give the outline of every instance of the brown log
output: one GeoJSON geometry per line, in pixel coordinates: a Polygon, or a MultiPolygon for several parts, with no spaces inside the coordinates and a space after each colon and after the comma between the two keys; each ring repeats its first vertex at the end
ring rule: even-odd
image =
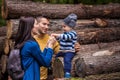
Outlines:
{"type": "Polygon", "coordinates": [[[56,78],[63,78],[64,76],[64,70],[63,65],[61,61],[62,60],[56,59],[55,59],[53,63],[53,77],[56,78]]]}
{"type": "Polygon", "coordinates": [[[7,58],[7,56],[6,55],[2,55],[1,59],[0,60],[2,71],[0,71],[1,72],[4,74],[6,70],[7,58]]]}
{"type": "Polygon", "coordinates": [[[71,79],[61,78],[53,79],[56,80],[120,80],[120,72],[116,72],[114,73],[102,74],[98,75],[94,75],[86,76],[85,78],[77,77],[72,77],[71,79]]]}
{"type": "Polygon", "coordinates": [[[15,36],[17,32],[18,28],[19,22],[18,20],[7,20],[7,34],[6,35],[7,39],[9,39],[15,36]]]}
{"type": "MultiPolygon", "coordinates": [[[[73,77],[69,79],[63,78],[54,78],[54,79],[55,80],[120,80],[120,72],[116,72],[114,73],[102,74],[98,75],[94,75],[86,76],[85,78],[77,77],[73,77]]],[[[49,79],[49,80],[53,80],[53,79],[49,79]]]]}
{"type": "Polygon", "coordinates": [[[7,56],[9,52],[9,51],[14,48],[14,43],[13,39],[5,39],[5,41],[4,52],[7,56]]]}
{"type": "MultiPolygon", "coordinates": [[[[119,41],[114,41],[116,42],[106,43],[101,43],[101,48],[99,49],[99,48],[94,50],[95,51],[97,52],[98,50],[100,51],[101,49],[101,52],[99,55],[96,55],[97,56],[107,56],[111,54],[109,54],[110,53],[113,51],[116,50],[114,51],[119,51],[120,47],[119,45],[120,43],[119,41]],[[102,52],[103,54],[104,52],[105,54],[104,54],[101,55],[102,52]],[[108,51],[109,48],[111,51],[108,51]],[[109,52],[108,54],[107,54],[106,53],[107,52],[109,52]],[[117,48],[115,47],[118,46],[117,48]]],[[[87,76],[83,79],[88,80],[97,80],[95,79],[100,80],[113,80],[118,79],[119,80],[120,78],[119,74],[120,76],[120,72],[114,72],[116,73],[99,74],[95,75],[87,76]]],[[[76,60],[73,60],[77,62],[76,59],[78,59],[82,57],[82,59],[84,55],[84,57],[87,56],[89,55],[88,54],[90,55],[88,56],[92,56],[93,55],[94,57],[96,53],[93,52],[92,50],[94,49],[91,49],[92,46],[94,48],[98,45],[96,44],[92,44],[88,45],[82,45],[80,46],[86,50],[83,50],[82,52],[83,52],[85,53],[82,53],[81,52],[81,49],[78,56],[77,54],[74,59],[76,60]],[[93,53],[87,53],[92,51],[93,53]],[[89,46],[89,48],[87,47],[86,49],[86,46],[89,46]],[[86,54],[85,52],[87,52],[86,54]],[[87,50],[88,48],[88,51],[87,50]]],[[[56,76],[58,74],[57,70],[61,68],[59,66],[58,65],[60,65],[58,61],[56,64],[56,66],[58,66],[57,68],[57,69],[54,67],[57,73],[56,76]]],[[[72,76],[76,77],[75,72],[74,75],[72,71],[72,76]]],[[[74,78],[77,79],[82,79],[80,78],[74,78]]],[[[60,79],[56,79],[54,80],[58,80],[60,79]]],[[[81,74],[80,72],[79,74],[81,74]]],[[[73,77],[72,79],[74,79],[73,77]]]]}
{"type": "Polygon", "coordinates": [[[114,73],[110,73],[98,75],[93,75],[85,77],[85,80],[120,80],[120,72],[116,72],[114,73]]]}
{"type": "Polygon", "coordinates": [[[109,42],[103,43],[98,43],[100,44],[96,43],[98,44],[92,44],[80,45],[80,51],[77,53],[75,53],[82,56],[87,55],[92,55],[88,52],[94,51],[98,51],[103,49],[107,49],[111,47],[119,46],[120,44],[120,40],[111,42],[107,43],[109,42]],[[87,53],[89,54],[86,54],[87,53]]]}
{"type": "Polygon", "coordinates": [[[21,16],[45,16],[49,18],[65,18],[68,14],[73,13],[77,14],[78,16],[78,18],[93,18],[97,17],[104,18],[120,18],[120,12],[119,7],[120,9],[120,4],[114,4],[98,5],[89,5],[75,4],[77,5],[69,4],[42,4],[38,2],[26,1],[19,1],[13,0],[15,1],[9,0],[4,0],[4,4],[2,4],[2,17],[5,19],[19,18],[21,16]]]}
{"type": "MultiPolygon", "coordinates": [[[[98,54],[96,55],[102,56],[106,55],[110,55],[110,54],[106,52],[110,52],[108,50],[112,49],[110,50],[116,49],[114,48],[119,47],[120,43],[120,39],[119,41],[116,41],[108,43],[92,44],[81,45],[80,47],[80,51],[76,53],[77,55],[73,58],[72,63],[72,75],[75,76],[76,75],[75,70],[75,61],[79,58],[86,56],[92,56],[94,52],[100,52],[101,51],[100,55],[99,53],[94,54],[94,55],[98,54]]],[[[117,48],[118,49],[120,48],[117,48]]]]}
{"type": "MultiPolygon", "coordinates": [[[[119,18],[118,20],[113,20],[115,19],[109,20],[106,19],[102,20],[104,19],[99,19],[99,22],[98,19],[94,19],[96,20],[78,20],[77,23],[77,27],[76,25],[75,30],[79,30],[80,28],[81,31],[77,31],[79,32],[80,35],[81,33],[82,30],[83,32],[85,32],[83,30],[85,29],[86,32],[95,32],[95,30],[98,31],[96,30],[100,31],[101,30],[101,31],[105,29],[102,29],[102,28],[106,27],[104,28],[110,27],[111,28],[110,31],[112,28],[111,27],[119,27],[120,23],[120,22],[119,18]],[[100,27],[99,25],[104,23],[102,23],[102,22],[106,23],[108,25],[104,26],[103,25],[101,29],[100,27]],[[87,30],[86,28],[91,28],[92,29],[93,27],[93,30],[88,31],[90,30],[89,29],[87,30]],[[94,29],[94,27],[98,28],[96,29],[94,29]]],[[[19,23],[19,19],[11,19],[7,21],[7,29],[8,27],[7,31],[8,29],[7,34],[7,38],[10,38],[11,36],[15,36],[16,33],[18,28],[19,23]]],[[[56,32],[57,30],[57,32],[61,31],[61,26],[62,20],[60,19],[51,19],[50,22],[50,26],[49,31],[52,32],[56,32]]],[[[84,33],[86,34],[87,34],[89,33],[84,33]]]]}
{"type": "Polygon", "coordinates": [[[4,26],[2,27],[0,27],[0,38],[2,36],[6,36],[7,30],[6,28],[8,27],[4,26]]]}
{"type": "MultiPolygon", "coordinates": [[[[111,42],[115,40],[119,40],[120,38],[120,31],[119,27],[113,28],[115,27],[110,27],[112,28],[85,28],[78,30],[77,29],[79,28],[74,29],[78,32],[78,42],[82,44],[86,44],[90,43],[89,44],[93,43],[97,43],[99,44],[101,42],[111,42]]],[[[7,38],[8,40],[6,40],[6,45],[4,49],[4,50],[6,54],[9,52],[9,47],[8,49],[9,44],[7,44],[11,42],[10,40],[9,42],[10,38],[14,38],[14,37],[16,34],[18,28],[19,20],[10,19],[12,20],[8,20],[7,23],[7,38]]],[[[59,33],[59,30],[61,33],[60,26],[62,24],[56,24],[61,22],[61,20],[56,20],[58,21],[54,20],[49,21],[51,22],[50,29],[49,33],[50,33],[54,32],[59,33]],[[58,30],[56,29],[59,28],[58,30]]],[[[83,23],[82,20],[81,23],[83,23]]]]}
{"type": "Polygon", "coordinates": [[[107,42],[111,42],[116,40],[120,40],[120,28],[119,27],[117,28],[95,28],[97,29],[94,28],[81,30],[77,31],[78,33],[78,42],[81,44],[90,44],[94,43],[107,42]]]}
{"type": "Polygon", "coordinates": [[[105,74],[97,75],[86,76],[85,78],[80,78],[82,77],[78,78],[80,77],[72,77],[71,79],[67,79],[63,78],[55,79],[53,80],[120,80],[120,72],[116,72],[114,73],[105,74]]]}
{"type": "Polygon", "coordinates": [[[83,77],[87,75],[93,75],[98,74],[109,73],[116,72],[120,71],[120,66],[119,68],[120,64],[120,46],[114,46],[116,47],[111,47],[107,49],[96,51],[92,51],[88,53],[87,52],[84,56],[78,55],[76,56],[78,57],[75,61],[75,72],[78,76],[82,76],[83,77]],[[86,55],[90,53],[91,53],[91,55],[86,55]]]}
{"type": "Polygon", "coordinates": [[[10,41],[9,39],[5,39],[5,43],[4,52],[6,55],[9,53],[10,49],[10,43],[9,45],[10,41]]]}
{"type": "Polygon", "coordinates": [[[3,37],[0,37],[0,54],[1,56],[4,52],[4,48],[5,44],[4,45],[6,37],[5,36],[1,36],[3,37]]]}
{"type": "MultiPolygon", "coordinates": [[[[103,19],[97,18],[95,19],[81,19],[77,20],[77,24],[75,28],[74,27],[75,30],[87,28],[106,28],[109,27],[107,28],[114,27],[119,27],[120,25],[120,20],[118,19],[103,19]]],[[[61,30],[61,26],[62,20],[60,19],[51,19],[50,22],[51,22],[50,25],[50,30],[54,31],[58,31],[61,30]]]]}
{"type": "MultiPolygon", "coordinates": [[[[97,26],[100,27],[116,27],[120,26],[120,20],[118,19],[104,19],[96,18],[94,21],[96,25],[97,28],[97,26]]],[[[95,26],[95,25],[94,24],[94,26],[95,26]]]]}

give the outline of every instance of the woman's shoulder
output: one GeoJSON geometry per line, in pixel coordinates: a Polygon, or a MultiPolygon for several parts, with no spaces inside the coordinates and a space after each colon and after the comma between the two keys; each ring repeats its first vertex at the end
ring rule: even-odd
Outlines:
{"type": "Polygon", "coordinates": [[[24,45],[25,46],[26,46],[29,47],[27,46],[32,47],[37,47],[38,46],[37,42],[32,40],[29,40],[25,42],[24,45]]]}

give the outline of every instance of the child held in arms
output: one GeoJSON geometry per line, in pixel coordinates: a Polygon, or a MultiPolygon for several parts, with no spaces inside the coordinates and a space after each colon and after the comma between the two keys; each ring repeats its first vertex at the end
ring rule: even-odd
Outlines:
{"type": "Polygon", "coordinates": [[[66,78],[70,78],[71,76],[71,62],[73,58],[75,55],[75,51],[74,46],[77,41],[77,33],[72,29],[76,26],[77,16],[77,15],[73,13],[70,14],[63,20],[62,29],[64,32],[61,34],[55,34],[57,33],[50,34],[55,37],[56,37],[60,45],[60,50],[58,54],[55,56],[58,57],[62,56],[64,59],[64,70],[65,74],[64,77],[66,78]]]}

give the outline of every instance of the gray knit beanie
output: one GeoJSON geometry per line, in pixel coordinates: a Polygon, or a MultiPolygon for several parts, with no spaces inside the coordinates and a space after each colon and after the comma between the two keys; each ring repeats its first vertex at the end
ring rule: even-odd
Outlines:
{"type": "Polygon", "coordinates": [[[66,17],[63,21],[64,23],[70,27],[72,27],[72,28],[76,26],[77,16],[76,14],[72,13],[66,17]]]}

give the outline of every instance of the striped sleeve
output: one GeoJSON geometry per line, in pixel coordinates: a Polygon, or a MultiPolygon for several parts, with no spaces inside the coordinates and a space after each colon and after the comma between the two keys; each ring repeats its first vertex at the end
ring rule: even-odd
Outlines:
{"type": "Polygon", "coordinates": [[[74,39],[77,35],[78,34],[74,31],[71,32],[67,33],[69,34],[62,34],[60,35],[60,39],[65,40],[70,40],[74,39]]]}

